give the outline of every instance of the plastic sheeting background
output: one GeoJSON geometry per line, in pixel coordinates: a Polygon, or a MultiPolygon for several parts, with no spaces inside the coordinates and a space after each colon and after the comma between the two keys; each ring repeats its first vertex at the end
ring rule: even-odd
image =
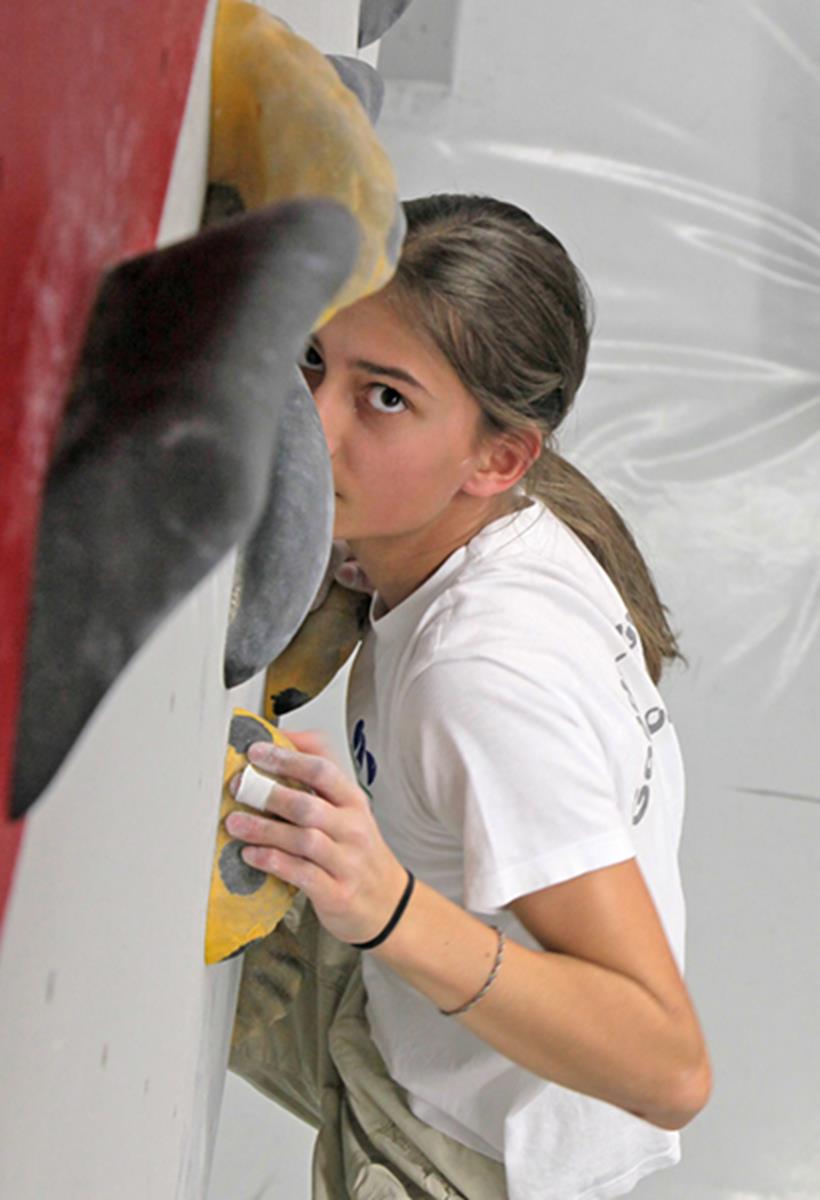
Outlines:
{"type": "Polygon", "coordinates": [[[684,1132],[682,1165],[646,1179],[632,1194],[656,1200],[815,1200],[820,1193],[820,1063],[817,913],[820,858],[820,761],[817,711],[820,645],[820,11],[812,0],[675,0],[654,6],[644,1],[464,0],[454,24],[452,6],[418,2],[386,41],[381,61],[408,80],[391,80],[379,131],[396,165],[403,196],[450,190],[491,193],[523,205],[562,239],[586,275],[597,304],[597,322],[589,373],[564,432],[562,448],[606,492],[628,520],[650,560],[690,666],[671,670],[663,687],[685,751],[689,804],[682,857],[688,904],[688,979],[707,1032],[715,1070],[715,1092],[708,1109],[684,1132]],[[424,37],[440,46],[442,31],[452,35],[450,85],[441,82],[441,54],[424,56],[424,37]],[[435,56],[437,83],[418,82],[435,56]]]}

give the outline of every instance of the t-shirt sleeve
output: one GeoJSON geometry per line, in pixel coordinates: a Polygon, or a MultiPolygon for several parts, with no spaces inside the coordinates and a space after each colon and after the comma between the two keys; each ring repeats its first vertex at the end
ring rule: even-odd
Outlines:
{"type": "Polygon", "coordinates": [[[623,707],[604,685],[591,680],[580,681],[559,662],[505,661],[484,655],[464,660],[433,662],[409,686],[402,708],[402,768],[418,804],[462,843],[464,860],[464,906],[487,914],[530,892],[633,857],[636,853],[629,826],[617,795],[613,764],[623,707]]]}

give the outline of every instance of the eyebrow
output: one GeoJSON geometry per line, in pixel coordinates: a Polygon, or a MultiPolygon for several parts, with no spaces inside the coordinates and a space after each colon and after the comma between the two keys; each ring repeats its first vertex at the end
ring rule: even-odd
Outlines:
{"type": "Polygon", "coordinates": [[[422,384],[408,372],[398,367],[392,367],[371,362],[367,360],[358,359],[349,361],[349,366],[371,373],[386,376],[404,382],[421,390],[426,391],[422,384]]]}
{"type": "MultiPolygon", "coordinates": [[[[406,383],[430,395],[426,388],[410,373],[401,368],[375,363],[371,361],[362,359],[348,360],[348,366],[367,372],[384,376],[406,383]]],[[[318,347],[321,353],[322,348],[320,339],[315,333],[311,339],[318,347]]]]}

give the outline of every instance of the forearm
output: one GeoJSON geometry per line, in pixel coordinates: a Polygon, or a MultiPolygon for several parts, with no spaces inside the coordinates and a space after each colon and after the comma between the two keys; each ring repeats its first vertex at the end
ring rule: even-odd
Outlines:
{"type": "MultiPolygon", "coordinates": [[[[685,1123],[700,1106],[686,1098],[698,1094],[702,1066],[698,1028],[692,1029],[685,1013],[669,1010],[636,980],[591,962],[563,954],[532,950],[508,940],[502,969],[486,996],[464,1015],[454,1017],[500,1053],[542,1077],[629,1110],[658,1125],[674,1129],[685,1123]]],[[[403,919],[384,944],[371,952],[441,1009],[457,1008],[480,989],[494,962],[497,940],[494,930],[419,881],[403,919]]]]}
{"type": "MultiPolygon", "coordinates": [[[[634,1112],[657,1125],[674,1129],[686,1123],[707,1101],[710,1083],[708,1059],[696,1018],[637,863],[628,861],[525,895],[512,902],[526,929],[537,930],[537,942],[562,950],[535,950],[509,943],[501,971],[483,1000],[457,1019],[502,1054],[540,1076],[634,1112]]],[[[345,942],[368,943],[388,921],[405,886],[406,871],[383,841],[364,793],[329,759],[261,744],[249,748],[249,761],[275,775],[303,783],[310,793],[279,784],[267,797],[266,810],[278,821],[238,811],[227,818],[228,832],[251,843],[243,852],[245,861],[305,890],[325,928],[345,942]]],[[[402,918],[384,942],[370,951],[442,1009],[456,1009],[480,990],[495,960],[496,934],[482,922],[419,881],[402,918]]],[[[313,735],[295,735],[307,749],[313,735]]]]}

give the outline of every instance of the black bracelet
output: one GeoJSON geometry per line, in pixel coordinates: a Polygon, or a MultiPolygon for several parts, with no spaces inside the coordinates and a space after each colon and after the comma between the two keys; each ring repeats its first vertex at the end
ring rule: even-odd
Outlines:
{"type": "Polygon", "coordinates": [[[350,943],[354,948],[365,950],[371,949],[379,945],[391,934],[404,912],[411,897],[415,881],[413,873],[407,868],[407,883],[400,899],[391,917],[380,933],[368,941],[360,943],[350,943]]]}

